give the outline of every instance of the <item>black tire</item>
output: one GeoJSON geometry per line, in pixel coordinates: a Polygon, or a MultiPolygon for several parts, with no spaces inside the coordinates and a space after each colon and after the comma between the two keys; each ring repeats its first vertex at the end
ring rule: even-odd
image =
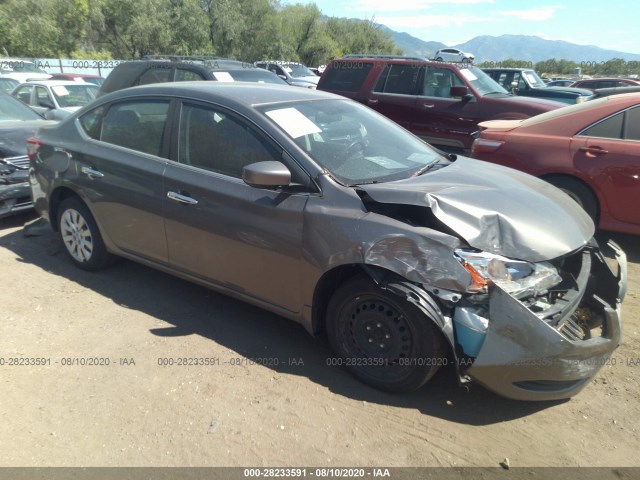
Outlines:
{"type": "Polygon", "coordinates": [[[598,201],[590,188],[579,181],[571,178],[563,177],[551,177],[546,179],[548,182],[567,193],[573,200],[581,206],[597,225],[599,213],[598,201]]]}
{"type": "Polygon", "coordinates": [[[442,57],[438,57],[437,59],[436,57],[436,61],[441,62],[443,61],[443,58],[442,57]]]}
{"type": "Polygon", "coordinates": [[[88,208],[78,197],[71,197],[64,200],[59,207],[57,223],[59,233],[67,253],[75,265],[83,270],[94,271],[104,268],[111,261],[111,256],[107,251],[96,223],[88,208]]]}
{"type": "Polygon", "coordinates": [[[446,361],[443,336],[436,324],[408,301],[378,286],[368,276],[360,275],[341,285],[333,295],[327,308],[326,329],[329,342],[337,356],[338,364],[342,364],[361,381],[378,389],[393,392],[406,392],[416,390],[427,382],[446,361]]]}

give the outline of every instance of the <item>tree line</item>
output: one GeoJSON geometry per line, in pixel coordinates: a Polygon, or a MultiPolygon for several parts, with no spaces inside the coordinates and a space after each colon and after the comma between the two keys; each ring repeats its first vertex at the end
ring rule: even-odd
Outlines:
{"type": "Polygon", "coordinates": [[[278,0],[0,0],[0,54],[16,57],[95,59],[135,59],[154,54],[191,55],[213,55],[251,62],[262,59],[285,59],[315,66],[349,53],[372,52],[390,54],[401,54],[391,37],[372,20],[354,20],[324,16],[315,4],[281,5],[278,0]]]}
{"type": "MultiPolygon", "coordinates": [[[[403,54],[388,34],[372,20],[357,20],[324,16],[315,4],[282,5],[279,0],[0,0],[0,55],[16,57],[92,59],[100,60],[117,59],[121,60],[136,59],[155,54],[188,55],[213,55],[251,62],[262,59],[278,59],[301,62],[311,66],[325,64],[331,59],[351,53],[403,54]]],[[[621,75],[640,74],[640,62],[615,58],[604,62],[579,62],[551,59],[535,63],[513,59],[496,62],[485,62],[479,66],[526,67],[550,75],[566,75],[574,73],[578,67],[584,75],[621,75]]]]}

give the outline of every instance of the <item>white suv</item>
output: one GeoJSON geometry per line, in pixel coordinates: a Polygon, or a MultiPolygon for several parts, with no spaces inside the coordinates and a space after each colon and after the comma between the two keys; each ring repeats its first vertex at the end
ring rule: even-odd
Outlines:
{"type": "Polygon", "coordinates": [[[469,63],[473,63],[475,56],[472,54],[463,52],[460,50],[453,48],[446,48],[437,51],[434,57],[436,61],[454,62],[469,63]]]}

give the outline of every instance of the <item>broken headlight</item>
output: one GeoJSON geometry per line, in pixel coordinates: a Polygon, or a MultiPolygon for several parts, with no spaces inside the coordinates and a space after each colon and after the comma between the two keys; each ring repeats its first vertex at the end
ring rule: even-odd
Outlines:
{"type": "Polygon", "coordinates": [[[542,293],[563,281],[553,265],[547,262],[531,263],[485,252],[459,249],[455,251],[456,257],[471,276],[471,282],[467,291],[474,293],[487,293],[490,284],[495,284],[513,296],[519,298],[542,293]]]}

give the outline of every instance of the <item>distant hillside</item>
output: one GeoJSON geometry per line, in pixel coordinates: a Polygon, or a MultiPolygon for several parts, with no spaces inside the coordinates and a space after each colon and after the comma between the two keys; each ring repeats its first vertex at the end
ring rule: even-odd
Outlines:
{"type": "Polygon", "coordinates": [[[432,58],[437,50],[448,46],[440,42],[430,41],[424,41],[404,32],[397,32],[383,25],[380,25],[383,31],[388,32],[399,48],[403,50],[404,54],[408,56],[423,56],[428,58],[432,58]]]}
{"type": "MultiPolygon", "coordinates": [[[[465,43],[451,46],[475,55],[476,63],[481,63],[485,61],[501,61],[509,58],[534,62],[547,60],[552,58],[568,60],[576,62],[600,62],[609,60],[613,58],[621,58],[627,61],[640,61],[640,54],[634,54],[604,49],[591,45],[578,45],[563,41],[546,40],[538,36],[515,35],[503,35],[499,36],[478,36],[465,43]]],[[[395,31],[383,25],[380,25],[383,30],[389,33],[399,48],[403,49],[404,55],[432,58],[436,51],[448,46],[440,42],[421,40],[407,33],[395,31]]]]}
{"type": "Polygon", "coordinates": [[[454,47],[475,54],[477,64],[486,61],[500,61],[508,58],[526,60],[533,62],[543,61],[551,58],[568,60],[576,62],[598,62],[605,61],[615,58],[621,58],[627,61],[640,60],[640,55],[605,49],[590,45],[578,45],[563,41],[546,40],[536,36],[514,35],[503,35],[498,37],[490,36],[480,36],[454,47]]]}

